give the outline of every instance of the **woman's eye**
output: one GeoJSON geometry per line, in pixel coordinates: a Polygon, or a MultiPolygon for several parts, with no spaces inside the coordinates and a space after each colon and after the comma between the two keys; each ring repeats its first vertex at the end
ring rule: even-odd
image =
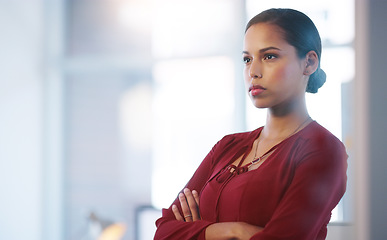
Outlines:
{"type": "Polygon", "coordinates": [[[276,56],[272,54],[269,54],[265,55],[263,59],[266,60],[270,60],[276,58],[276,56]]]}
{"type": "Polygon", "coordinates": [[[243,60],[244,63],[246,64],[250,62],[252,60],[248,57],[244,57],[243,60]]]}

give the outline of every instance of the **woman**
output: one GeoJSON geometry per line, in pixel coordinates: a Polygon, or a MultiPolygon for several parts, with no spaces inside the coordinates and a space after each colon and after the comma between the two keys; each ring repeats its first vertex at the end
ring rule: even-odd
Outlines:
{"type": "Polygon", "coordinates": [[[346,185],[347,154],[342,143],[328,131],[310,118],[305,103],[305,92],[316,93],[325,81],[325,74],[320,68],[321,42],[318,31],[312,21],[303,13],[290,9],[269,9],[252,18],[247,25],[244,39],[243,60],[245,64],[244,77],[247,91],[254,105],[258,108],[268,108],[265,126],[249,132],[228,135],[217,143],[203,161],[189,182],[169,209],[163,209],[163,216],[156,221],[157,229],[154,239],[288,239],[306,240],[325,239],[331,212],[344,194],[346,185]]]}

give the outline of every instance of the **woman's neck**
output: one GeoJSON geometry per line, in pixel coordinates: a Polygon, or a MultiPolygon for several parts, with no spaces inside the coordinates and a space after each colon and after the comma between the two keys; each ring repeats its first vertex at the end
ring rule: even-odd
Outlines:
{"type": "Polygon", "coordinates": [[[278,139],[285,138],[289,136],[302,129],[307,124],[310,119],[305,103],[304,103],[295,108],[291,111],[281,111],[279,114],[277,109],[268,109],[267,114],[266,123],[262,132],[261,136],[266,139],[278,139]]]}

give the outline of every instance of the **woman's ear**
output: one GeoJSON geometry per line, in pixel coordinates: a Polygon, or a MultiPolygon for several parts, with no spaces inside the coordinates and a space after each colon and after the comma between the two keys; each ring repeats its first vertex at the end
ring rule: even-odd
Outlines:
{"type": "Polygon", "coordinates": [[[306,65],[305,63],[304,75],[308,75],[309,76],[314,73],[317,69],[319,65],[319,60],[316,52],[312,50],[313,51],[309,51],[306,55],[305,60],[306,65]]]}

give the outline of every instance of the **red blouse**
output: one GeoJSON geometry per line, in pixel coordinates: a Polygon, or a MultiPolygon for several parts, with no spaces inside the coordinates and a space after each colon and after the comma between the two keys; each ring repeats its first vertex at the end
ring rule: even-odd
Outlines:
{"type": "MultiPolygon", "coordinates": [[[[327,232],[327,225],[330,219],[332,210],[338,203],[345,191],[346,185],[347,156],[344,145],[332,134],[316,122],[312,122],[302,130],[281,142],[259,168],[238,174],[233,174],[226,178],[221,176],[221,172],[243,154],[250,152],[254,141],[260,134],[262,127],[251,132],[239,133],[226,136],[215,145],[196,171],[186,187],[200,192],[200,214],[203,219],[193,222],[176,221],[171,208],[162,210],[162,217],[156,221],[157,230],[154,239],[158,240],[163,239],[174,240],[205,239],[205,230],[208,225],[218,222],[235,222],[240,221],[265,228],[250,239],[254,240],[285,239],[306,240],[325,239],[327,232]]],[[[178,197],[174,202],[181,210],[178,197]]]]}

